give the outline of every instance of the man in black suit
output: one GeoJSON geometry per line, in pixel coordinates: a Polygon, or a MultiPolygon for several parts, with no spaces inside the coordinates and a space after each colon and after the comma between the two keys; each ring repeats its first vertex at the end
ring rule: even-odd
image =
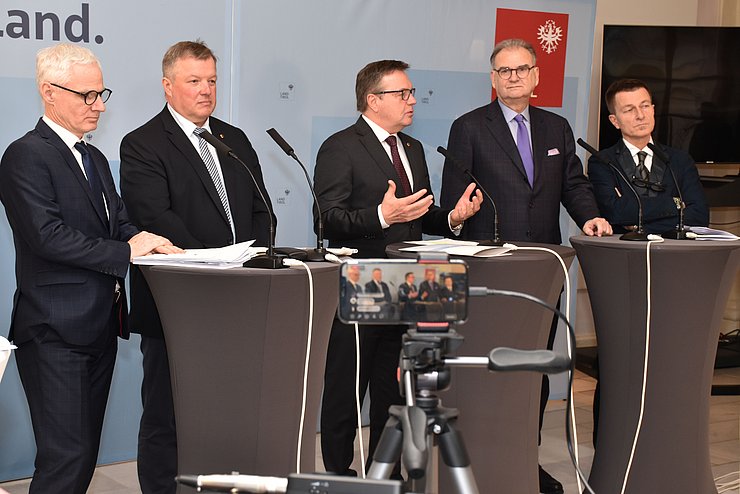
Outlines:
{"type": "MultiPolygon", "coordinates": [[[[564,205],[569,214],[587,235],[610,235],[612,226],[601,217],[590,184],[584,175],[581,163],[575,153],[575,144],[571,128],[565,119],[550,112],[530,106],[530,99],[539,81],[539,69],[536,65],[536,53],[528,41],[509,39],[496,44],[491,57],[491,80],[497,94],[497,99],[456,119],[452,124],[448,144],[448,153],[474,174],[496,202],[501,238],[506,241],[524,241],[557,244],[562,242],[559,224],[560,203],[564,205]]],[[[494,208],[486,201],[478,215],[467,222],[461,235],[467,239],[491,239],[494,233],[494,208]]],[[[452,203],[465,186],[464,175],[455,164],[446,160],[443,173],[441,203],[443,207],[452,203]]],[[[540,468],[539,472],[541,493],[563,493],[562,485],[540,468]]],[[[549,395],[549,379],[543,376],[541,417],[549,395]]],[[[547,347],[552,349],[557,325],[554,319],[547,347]]]]}
{"type": "MultiPolygon", "coordinates": [[[[256,239],[255,245],[267,245],[269,238],[269,213],[247,171],[231,158],[220,153],[198,136],[199,130],[204,128],[223,141],[249,166],[268,200],[257,155],[243,131],[211,116],[216,106],[216,56],[203,42],[182,41],[169,48],[162,61],[163,77],[162,82],[167,103],[163,110],[148,122],[125,137],[121,144],[121,191],[134,224],[172,238],[184,248],[213,248],[256,239]]],[[[143,493],[175,493],[174,477],[177,473],[176,435],[167,354],[160,320],[150,290],[140,271],[133,269],[131,276],[131,311],[132,331],[141,333],[144,373],[142,388],[143,413],[139,433],[138,472],[143,493]]]]}
{"type": "Polygon", "coordinates": [[[401,311],[401,319],[407,321],[416,321],[417,309],[415,303],[418,299],[419,294],[417,286],[415,284],[415,276],[413,272],[407,272],[405,275],[405,281],[398,287],[398,298],[399,304],[403,304],[401,311]]]}
{"type": "MultiPolygon", "coordinates": [[[[641,197],[645,232],[661,234],[676,229],[678,218],[679,193],[671,176],[672,171],[680,187],[685,205],[684,225],[705,226],[709,223],[709,210],[694,162],[689,154],[680,150],[655,144],[670,158],[668,164],[662,162],[647,145],[651,140],[655,124],[654,107],[649,89],[643,81],[632,79],[622,79],[611,84],[605,95],[610,121],[622,133],[622,138],[614,145],[600,152],[602,158],[615,164],[631,182],[641,197]]],[[[628,187],[615,171],[592,157],[589,161],[588,172],[600,210],[619,233],[634,229],[638,222],[638,203],[628,187]]]]}
{"type": "MultiPolygon", "coordinates": [[[[358,257],[385,257],[385,247],[391,243],[421,239],[422,232],[449,236],[480,208],[481,196],[479,191],[469,200],[474,190],[473,184],[463,191],[453,209],[442,209],[434,205],[424,153],[421,143],[400,131],[412,123],[415,103],[414,90],[406,74],[407,64],[399,61],[385,60],[368,64],[357,75],[356,86],[357,108],[362,114],[355,124],[329,137],[322,145],[317,156],[314,181],[323,216],[324,231],[330,247],[346,246],[358,249],[358,257]]],[[[354,340],[352,328],[335,320],[328,347],[321,420],[322,454],[327,471],[350,476],[356,420],[354,400],[354,340]]],[[[401,403],[396,376],[403,326],[362,326],[361,331],[360,397],[364,395],[369,382],[371,396],[370,457],[373,453],[388,415],[389,405],[401,403]]]]}
{"type": "Polygon", "coordinates": [[[392,299],[389,287],[382,279],[382,270],[378,268],[372,270],[372,280],[365,284],[365,289],[366,293],[380,294],[376,296],[376,300],[390,304],[392,299]]]}
{"type": "Polygon", "coordinates": [[[0,196],[13,232],[16,254],[16,290],[9,338],[17,344],[16,361],[29,406],[37,449],[34,474],[29,493],[85,494],[95,468],[104,416],[117,350],[117,337],[127,338],[124,280],[131,258],[153,252],[179,252],[166,238],[139,231],[131,224],[114,184],[106,157],[96,148],[81,141],[84,135],[95,130],[111,91],[104,86],[100,63],[88,49],[76,45],[62,44],[40,50],[37,56],[37,81],[45,112],[34,129],[8,147],[0,163],[0,196]]]}

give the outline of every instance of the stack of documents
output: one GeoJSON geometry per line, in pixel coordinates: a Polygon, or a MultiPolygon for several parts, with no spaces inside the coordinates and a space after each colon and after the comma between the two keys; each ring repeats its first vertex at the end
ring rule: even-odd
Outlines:
{"type": "Polygon", "coordinates": [[[725,241],[740,240],[740,237],[729,232],[705,227],[697,227],[693,226],[689,228],[689,233],[693,233],[696,240],[720,240],[725,241]]]}
{"type": "Polygon", "coordinates": [[[157,254],[135,257],[132,263],[140,265],[159,265],[201,267],[216,269],[226,269],[236,267],[241,267],[244,262],[266,251],[265,247],[251,247],[254,240],[219,248],[203,249],[189,249],[180,254],[157,254]]]}
{"type": "Polygon", "coordinates": [[[439,239],[437,240],[417,241],[407,242],[415,245],[412,247],[405,247],[400,249],[401,251],[412,252],[443,252],[451,255],[477,257],[494,257],[504,255],[509,255],[510,248],[503,246],[490,246],[478,245],[478,242],[447,239],[439,239]]]}

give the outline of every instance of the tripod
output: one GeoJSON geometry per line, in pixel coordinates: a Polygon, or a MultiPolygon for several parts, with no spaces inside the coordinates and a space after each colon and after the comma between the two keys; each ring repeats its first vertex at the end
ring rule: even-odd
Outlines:
{"type": "Polygon", "coordinates": [[[429,493],[433,487],[432,476],[436,462],[432,452],[435,445],[439,446],[443,461],[450,470],[458,494],[478,494],[478,490],[461,434],[454,427],[459,413],[457,409],[443,408],[435,392],[449,388],[451,372],[447,364],[488,366],[488,358],[445,359],[446,355],[460,346],[464,338],[446,326],[444,332],[425,330],[420,323],[419,330],[410,330],[404,335],[401,365],[403,380],[402,392],[406,399],[406,406],[392,406],[389,410],[390,415],[377,446],[368,475],[372,479],[389,478],[396,463],[401,459],[408,473],[410,493],[429,493]]]}

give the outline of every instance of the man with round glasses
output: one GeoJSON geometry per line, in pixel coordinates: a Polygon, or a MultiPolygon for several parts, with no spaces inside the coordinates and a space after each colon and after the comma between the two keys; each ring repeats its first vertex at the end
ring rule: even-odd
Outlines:
{"type": "MultiPolygon", "coordinates": [[[[539,69],[536,65],[536,52],[529,42],[519,39],[507,39],[495,45],[491,58],[491,81],[498,99],[460,117],[452,123],[447,152],[475,175],[496,202],[501,239],[505,241],[524,241],[555,244],[562,243],[559,218],[561,203],[586,235],[611,235],[611,226],[600,214],[590,184],[576,155],[573,133],[567,120],[553,113],[531,106],[530,101],[539,82],[539,69]]],[[[494,208],[486,201],[477,215],[466,222],[461,235],[467,240],[494,239],[494,208]]],[[[466,177],[455,164],[446,159],[442,178],[441,205],[447,208],[466,187],[466,177]]],[[[562,485],[539,466],[540,493],[558,494],[563,492],[562,485]]],[[[540,410],[540,425],[549,394],[549,378],[543,375],[540,410]]],[[[552,350],[557,327],[556,317],[550,331],[547,348],[552,350]]]]}
{"type": "Polygon", "coordinates": [[[37,450],[29,493],[85,493],[94,472],[105,411],[117,352],[117,337],[128,338],[126,300],[124,281],[131,258],[155,252],[181,252],[165,238],[136,230],[115,188],[106,157],[96,148],[82,141],[84,135],[95,130],[111,91],[104,88],[100,63],[87,48],[70,44],[60,44],[40,50],[37,56],[37,83],[45,111],[35,128],[9,146],[0,163],[0,196],[15,238],[17,283],[9,338],[19,347],[15,353],[18,370],[28,402],[37,450]]]}
{"type": "MultiPolygon", "coordinates": [[[[604,95],[609,113],[609,121],[621,132],[622,138],[617,143],[601,152],[601,157],[619,167],[641,197],[643,212],[643,225],[646,233],[662,234],[676,229],[679,218],[680,195],[670,174],[673,172],[680,187],[685,207],[684,214],[684,225],[707,226],[709,219],[709,210],[694,161],[687,152],[653,143],[652,135],[655,125],[655,112],[650,91],[643,81],[635,79],[620,79],[611,84],[604,95]],[[652,143],[661,149],[669,159],[668,164],[662,162],[649,147],[647,143],[652,143]]],[[[615,231],[622,232],[635,229],[638,222],[638,204],[628,186],[614,170],[591,157],[589,161],[588,172],[600,210],[614,227],[615,231]]]]}

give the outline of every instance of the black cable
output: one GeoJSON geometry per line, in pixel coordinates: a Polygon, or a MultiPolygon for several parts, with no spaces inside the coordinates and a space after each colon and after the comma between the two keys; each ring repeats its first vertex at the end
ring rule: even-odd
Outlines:
{"type": "Polygon", "coordinates": [[[578,464],[572,441],[571,418],[575,418],[571,415],[571,400],[575,367],[575,357],[576,353],[575,338],[575,332],[572,325],[561,311],[542,300],[529,294],[514,291],[493,289],[484,288],[487,295],[498,295],[524,299],[535,303],[554,313],[561,320],[566,324],[570,337],[571,356],[570,361],[570,367],[568,375],[568,391],[566,401],[567,412],[566,415],[566,442],[569,455],[577,473],[589,493],[595,494],[578,464]]]}

